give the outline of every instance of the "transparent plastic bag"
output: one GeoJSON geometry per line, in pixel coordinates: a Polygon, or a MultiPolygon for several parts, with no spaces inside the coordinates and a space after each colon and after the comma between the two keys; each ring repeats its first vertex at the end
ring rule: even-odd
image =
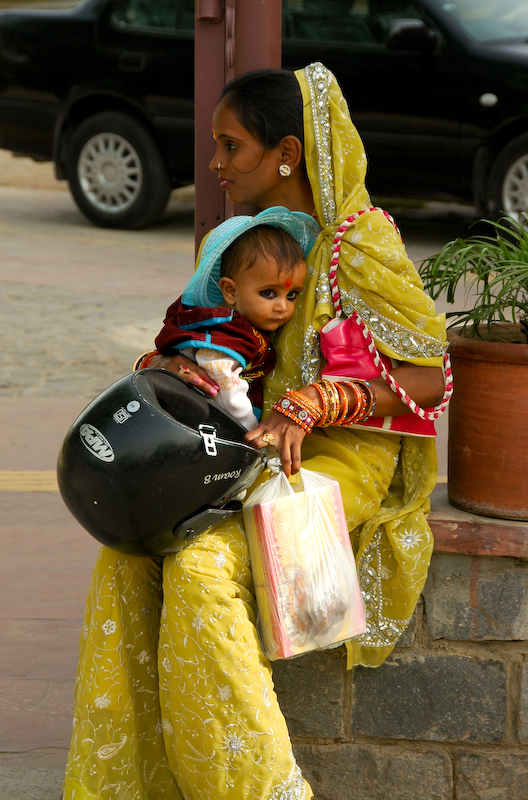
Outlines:
{"type": "Polygon", "coordinates": [[[244,507],[245,528],[250,550],[259,615],[258,624],[263,651],[270,660],[291,658],[313,650],[336,646],[363,633],[366,629],[364,603],[359,587],[339,484],[328,475],[301,469],[297,483],[291,484],[281,470],[253,492],[244,507]]]}

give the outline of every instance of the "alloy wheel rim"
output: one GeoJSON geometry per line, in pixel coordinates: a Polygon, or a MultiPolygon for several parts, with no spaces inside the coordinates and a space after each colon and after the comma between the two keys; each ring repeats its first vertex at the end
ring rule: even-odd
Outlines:
{"type": "Polygon", "coordinates": [[[112,214],[122,213],[132,206],[141,191],[143,180],[141,161],[135,149],[126,139],[114,133],[104,132],[94,136],[87,141],[80,154],[78,164],[78,175],[80,184],[85,196],[94,207],[100,211],[112,214]]]}
{"type": "Polygon", "coordinates": [[[504,178],[502,190],[502,200],[503,206],[502,210],[519,222],[522,217],[525,221],[528,210],[528,154],[524,154],[511,165],[504,178]]]}

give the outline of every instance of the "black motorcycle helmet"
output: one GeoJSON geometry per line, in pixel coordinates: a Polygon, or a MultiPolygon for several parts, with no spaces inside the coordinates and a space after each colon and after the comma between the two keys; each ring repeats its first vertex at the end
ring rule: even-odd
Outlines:
{"type": "Polygon", "coordinates": [[[111,386],[88,405],[67,433],[59,454],[57,472],[60,491],[66,505],[80,524],[100,542],[124,553],[136,555],[152,555],[173,552],[178,540],[192,538],[241,508],[241,503],[233,499],[252,484],[264,464],[264,458],[260,452],[242,442],[246,430],[234,417],[220,409],[213,399],[171,372],[158,369],[145,369],[129,374],[111,386]]]}

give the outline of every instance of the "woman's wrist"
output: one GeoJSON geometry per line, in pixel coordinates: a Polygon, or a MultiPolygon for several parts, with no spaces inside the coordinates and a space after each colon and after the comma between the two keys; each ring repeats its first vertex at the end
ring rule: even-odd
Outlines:
{"type": "Polygon", "coordinates": [[[312,432],[313,427],[319,423],[322,417],[322,412],[319,406],[314,402],[304,393],[300,391],[291,390],[287,390],[286,394],[281,397],[273,406],[273,410],[277,411],[287,417],[304,430],[308,434],[312,432]]]}
{"type": "Polygon", "coordinates": [[[298,390],[289,390],[274,404],[273,409],[286,416],[302,428],[307,434],[311,433],[314,427],[349,426],[363,421],[372,416],[376,407],[376,397],[374,389],[369,382],[360,380],[340,381],[331,381],[323,379],[298,390]]]}

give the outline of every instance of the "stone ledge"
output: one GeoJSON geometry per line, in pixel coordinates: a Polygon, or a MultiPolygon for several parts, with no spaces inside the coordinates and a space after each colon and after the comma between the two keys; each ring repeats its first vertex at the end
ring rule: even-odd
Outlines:
{"type": "Polygon", "coordinates": [[[392,653],[385,663],[376,669],[356,668],[351,675],[352,691],[352,704],[350,720],[350,735],[388,740],[431,741],[456,744],[499,744],[505,742],[507,719],[507,674],[505,662],[494,654],[483,652],[480,658],[438,652],[392,653]]]}
{"type": "MultiPolygon", "coordinates": [[[[453,768],[449,754],[442,750],[433,751],[426,748],[406,751],[390,745],[358,744],[343,743],[338,745],[294,745],[294,750],[304,775],[311,784],[316,798],[332,800],[388,800],[453,800],[453,768]]],[[[521,800],[517,796],[511,800],[521,800]]]]}
{"type": "Polygon", "coordinates": [[[528,643],[528,561],[516,558],[471,556],[461,553],[437,553],[433,554],[427,580],[423,592],[425,610],[424,621],[428,635],[433,640],[447,640],[453,642],[487,642],[495,641],[528,643]]]}
{"type": "Polygon", "coordinates": [[[455,800],[474,800],[478,798],[502,798],[509,800],[524,800],[527,796],[528,772],[528,756],[524,754],[513,755],[502,752],[497,752],[492,754],[474,753],[461,755],[455,759],[456,789],[455,800]]]}
{"type": "Polygon", "coordinates": [[[435,542],[435,552],[441,552],[485,556],[502,556],[528,559],[528,522],[501,519],[481,516],[457,509],[449,503],[446,488],[438,486],[431,496],[431,512],[429,519],[435,542]]]}

